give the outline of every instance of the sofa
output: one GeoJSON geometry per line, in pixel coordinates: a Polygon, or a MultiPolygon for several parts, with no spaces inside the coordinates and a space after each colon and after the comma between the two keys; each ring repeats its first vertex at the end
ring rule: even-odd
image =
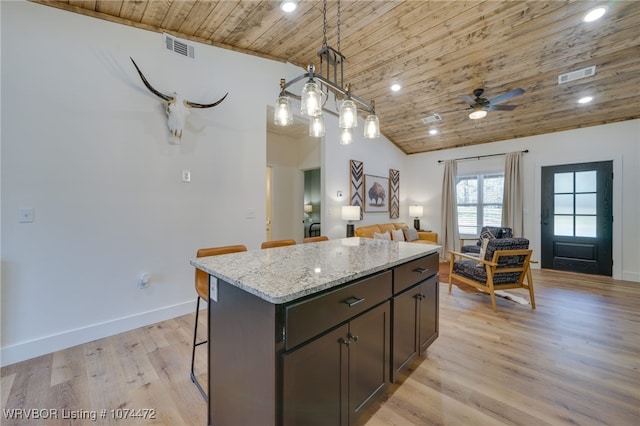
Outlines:
{"type": "MultiPolygon", "coordinates": [[[[375,233],[381,234],[388,233],[391,235],[391,231],[404,230],[402,229],[410,230],[409,226],[405,223],[400,222],[398,223],[387,223],[362,226],[355,229],[355,236],[365,238],[374,238],[375,233]]],[[[438,240],[438,235],[436,232],[426,231],[417,231],[417,236],[418,238],[409,242],[427,244],[437,244],[438,240]]]]}

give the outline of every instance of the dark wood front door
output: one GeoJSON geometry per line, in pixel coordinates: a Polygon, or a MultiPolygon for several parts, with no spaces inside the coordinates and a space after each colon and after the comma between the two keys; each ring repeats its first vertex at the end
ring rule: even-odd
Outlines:
{"type": "Polygon", "coordinates": [[[542,167],[541,199],[541,268],[553,269],[608,276],[612,276],[612,196],[613,166],[611,161],[542,167]]]}

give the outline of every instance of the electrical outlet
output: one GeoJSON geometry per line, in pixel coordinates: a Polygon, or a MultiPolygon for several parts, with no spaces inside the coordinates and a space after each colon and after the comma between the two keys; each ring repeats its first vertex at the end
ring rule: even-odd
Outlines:
{"type": "Polygon", "coordinates": [[[186,183],[190,183],[191,181],[191,175],[190,170],[182,170],[181,176],[182,182],[186,183]]]}

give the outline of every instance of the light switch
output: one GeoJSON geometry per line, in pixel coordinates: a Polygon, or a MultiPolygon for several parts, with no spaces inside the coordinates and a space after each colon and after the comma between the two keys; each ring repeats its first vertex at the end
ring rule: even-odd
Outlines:
{"type": "Polygon", "coordinates": [[[256,210],[253,208],[248,208],[246,212],[246,218],[249,219],[255,219],[256,217],[256,210]]]}
{"type": "Polygon", "coordinates": [[[20,208],[19,211],[19,222],[22,223],[32,223],[34,220],[34,209],[32,208],[20,208]]]}

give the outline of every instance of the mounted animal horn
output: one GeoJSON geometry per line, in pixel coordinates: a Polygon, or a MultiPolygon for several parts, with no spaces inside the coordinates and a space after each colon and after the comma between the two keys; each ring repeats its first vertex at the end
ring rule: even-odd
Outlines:
{"type": "Polygon", "coordinates": [[[175,92],[173,96],[167,95],[157,90],[149,83],[131,56],[130,58],[133,64],[147,89],[160,98],[167,102],[166,112],[168,117],[168,127],[171,133],[170,140],[171,144],[179,144],[181,139],[183,130],[187,117],[190,113],[190,108],[209,108],[217,106],[227,97],[228,93],[216,102],[209,104],[202,104],[188,101],[175,92]]]}

